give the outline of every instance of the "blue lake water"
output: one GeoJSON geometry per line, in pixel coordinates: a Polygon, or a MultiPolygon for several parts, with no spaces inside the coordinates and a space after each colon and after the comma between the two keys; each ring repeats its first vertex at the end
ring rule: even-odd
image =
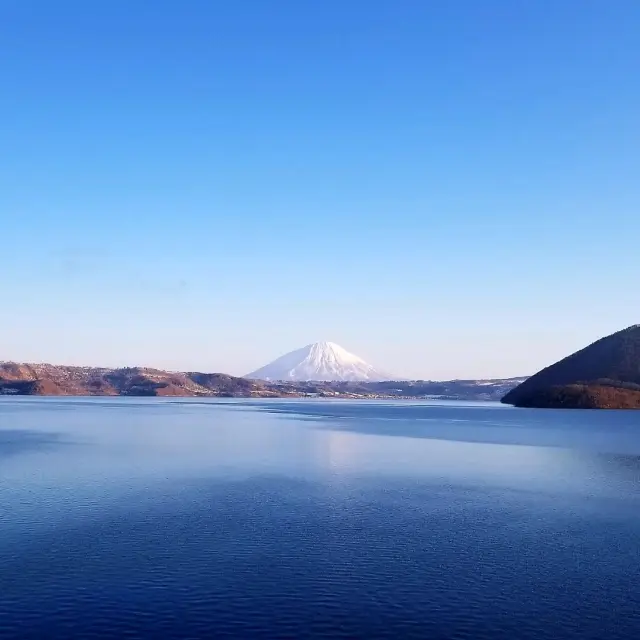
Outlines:
{"type": "Polygon", "coordinates": [[[277,401],[228,401],[121,398],[94,399],[0,398],[0,638],[164,637],[169,638],[323,638],[614,639],[640,638],[640,412],[589,412],[520,410],[491,404],[277,401]]]}

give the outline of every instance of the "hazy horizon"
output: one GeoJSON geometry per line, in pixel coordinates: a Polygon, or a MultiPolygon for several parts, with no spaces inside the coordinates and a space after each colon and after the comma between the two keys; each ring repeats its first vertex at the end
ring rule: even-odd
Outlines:
{"type": "Polygon", "coordinates": [[[640,63],[640,4],[635,1],[530,3],[461,0],[439,3],[328,0],[311,6],[288,0],[230,3],[166,0],[146,4],[35,1],[7,4],[0,29],[1,79],[7,91],[0,108],[4,124],[0,204],[4,270],[0,339],[0,360],[95,366],[137,366],[247,374],[293,349],[330,339],[378,368],[412,379],[499,378],[528,375],[607,334],[639,322],[640,294],[633,281],[640,268],[637,240],[640,236],[638,162],[640,89],[634,80],[640,63]]]}
{"type": "MultiPolygon", "coordinates": [[[[251,371],[239,372],[238,370],[232,371],[214,367],[199,367],[161,366],[156,363],[120,361],[112,358],[101,362],[77,361],[55,361],[40,359],[23,360],[14,358],[0,358],[0,361],[30,364],[42,364],[66,366],[92,367],[101,368],[144,367],[178,372],[195,371],[214,373],[224,373],[240,377],[248,377],[251,371]]],[[[527,377],[533,375],[538,369],[529,372],[504,375],[462,375],[440,376],[402,375],[392,370],[386,370],[390,374],[395,374],[388,379],[404,380],[438,380],[471,379],[501,379],[527,377]]],[[[307,343],[300,346],[278,354],[269,360],[262,363],[261,367],[270,363],[284,355],[292,353],[312,344],[307,343]]],[[[554,362],[570,354],[564,352],[552,361],[554,362]]],[[[583,344],[575,348],[574,351],[587,345],[583,344]]],[[[591,339],[589,343],[593,342],[603,336],[591,339]]],[[[376,366],[375,364],[363,358],[369,364],[376,366]]],[[[361,354],[350,352],[357,356],[361,356],[361,354]]],[[[336,342],[334,341],[315,341],[319,342],[336,342]]]]}

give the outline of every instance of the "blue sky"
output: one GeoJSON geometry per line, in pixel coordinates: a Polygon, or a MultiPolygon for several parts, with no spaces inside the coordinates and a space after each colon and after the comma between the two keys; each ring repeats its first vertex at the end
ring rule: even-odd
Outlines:
{"type": "Polygon", "coordinates": [[[640,321],[640,216],[640,82],[640,4],[634,0],[463,0],[237,1],[142,0],[6,0],[0,4],[0,145],[0,222],[4,271],[0,317],[0,359],[78,364],[135,365],[245,373],[287,351],[318,340],[333,340],[382,368],[407,377],[441,378],[524,375],[604,334],[640,321]]]}

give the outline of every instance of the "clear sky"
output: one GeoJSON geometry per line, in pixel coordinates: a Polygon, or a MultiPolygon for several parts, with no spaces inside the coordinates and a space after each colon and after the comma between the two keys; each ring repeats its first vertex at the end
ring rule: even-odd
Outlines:
{"type": "Polygon", "coordinates": [[[640,321],[640,3],[636,0],[326,0],[55,0],[5,0],[0,3],[0,236],[2,243],[0,359],[74,364],[141,365],[245,374],[286,351],[320,340],[331,340],[398,376],[428,378],[525,375],[604,334],[640,321]]]}

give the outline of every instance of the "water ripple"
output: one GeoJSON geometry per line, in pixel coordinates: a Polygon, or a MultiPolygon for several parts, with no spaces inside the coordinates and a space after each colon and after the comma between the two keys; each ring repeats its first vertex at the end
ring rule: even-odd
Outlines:
{"type": "Polygon", "coordinates": [[[24,526],[21,542],[0,549],[3,576],[0,597],[0,635],[4,637],[173,637],[300,638],[304,637],[453,638],[637,638],[640,628],[636,557],[637,531],[632,517],[602,505],[598,516],[555,512],[533,498],[494,489],[470,493],[461,488],[416,492],[416,487],[400,483],[337,479],[324,485],[276,478],[262,478],[237,482],[194,482],[165,487],[163,492],[130,495],[127,502],[83,522],[73,518],[52,536],[24,526]]]}

